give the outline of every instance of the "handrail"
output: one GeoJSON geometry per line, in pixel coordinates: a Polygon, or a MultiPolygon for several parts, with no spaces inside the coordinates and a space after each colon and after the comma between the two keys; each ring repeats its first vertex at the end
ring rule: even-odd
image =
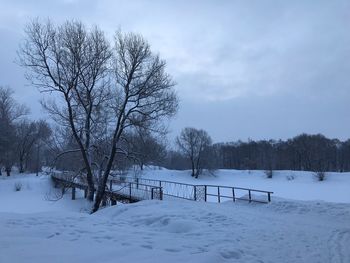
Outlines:
{"type": "MultiPolygon", "coordinates": [[[[137,178],[129,176],[123,176],[123,180],[126,182],[133,182],[137,184],[142,184],[142,182],[149,182],[163,187],[163,196],[169,196],[184,199],[197,201],[202,200],[207,201],[207,197],[212,196],[217,197],[217,202],[221,202],[221,198],[232,199],[233,201],[240,200],[246,200],[250,202],[255,202],[266,203],[271,202],[271,195],[275,192],[270,191],[248,188],[231,186],[215,185],[199,185],[163,180],[150,179],[146,178],[137,178]],[[267,195],[266,201],[254,199],[251,193],[262,193],[267,195]],[[237,196],[236,190],[239,191],[247,191],[248,198],[244,198],[237,196]],[[221,192],[220,193],[220,189],[225,190],[231,190],[233,196],[228,196],[221,192]],[[197,188],[203,188],[204,192],[197,194],[197,188]],[[217,193],[215,194],[207,190],[212,190],[212,188],[217,189],[217,193]],[[180,190],[179,187],[186,187],[180,190]],[[178,191],[176,194],[176,190],[178,191]]],[[[111,183],[119,181],[116,179],[112,179],[111,183]]]]}
{"type": "Polygon", "coordinates": [[[226,188],[231,189],[233,188],[239,190],[245,190],[249,191],[248,190],[256,192],[269,193],[273,194],[275,192],[263,190],[259,190],[250,188],[246,188],[231,186],[214,185],[197,185],[195,186],[200,186],[215,187],[226,188]]]}
{"type": "MultiPolygon", "coordinates": [[[[239,200],[245,200],[251,202],[255,202],[266,203],[271,202],[271,195],[275,192],[270,191],[255,189],[231,186],[215,185],[210,184],[208,185],[199,185],[163,180],[165,181],[145,178],[136,178],[129,176],[123,176],[123,180],[112,178],[109,181],[111,193],[117,193],[126,188],[129,187],[129,197],[132,198],[131,189],[134,189],[140,191],[151,192],[153,197],[153,193],[155,189],[159,189],[161,195],[190,200],[198,201],[202,200],[206,202],[208,201],[208,197],[217,197],[217,202],[220,203],[223,198],[230,199],[234,201],[239,200]],[[267,200],[256,199],[252,194],[254,192],[267,194],[267,200]],[[120,184],[127,184],[116,191],[112,191],[112,187],[113,183],[120,184]],[[236,190],[247,191],[245,196],[241,194],[237,196],[236,190]],[[227,195],[227,190],[231,190],[232,195],[227,195]],[[145,184],[144,182],[154,183],[152,184],[145,184]],[[215,191],[213,192],[213,187],[215,191]]],[[[73,182],[69,182],[69,183],[78,185],[76,186],[85,188],[88,186],[73,182]]],[[[67,181],[59,177],[56,179],[67,181]]]]}

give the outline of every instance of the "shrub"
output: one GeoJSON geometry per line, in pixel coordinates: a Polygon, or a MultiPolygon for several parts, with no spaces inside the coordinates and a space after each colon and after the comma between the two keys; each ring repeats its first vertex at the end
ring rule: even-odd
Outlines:
{"type": "Polygon", "coordinates": [[[323,181],[327,178],[325,178],[326,176],[326,172],[322,171],[318,171],[314,173],[314,174],[318,181],[323,181]]]}
{"type": "Polygon", "coordinates": [[[292,173],[291,175],[289,175],[286,177],[288,181],[291,181],[295,179],[295,177],[292,173]]]}
{"type": "Polygon", "coordinates": [[[14,187],[15,191],[21,191],[22,187],[22,183],[20,182],[16,182],[14,187]]]}

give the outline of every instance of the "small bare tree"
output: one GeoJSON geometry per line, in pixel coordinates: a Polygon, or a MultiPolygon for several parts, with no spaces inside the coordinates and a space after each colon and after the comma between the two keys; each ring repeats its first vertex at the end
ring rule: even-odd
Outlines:
{"type": "Polygon", "coordinates": [[[198,130],[194,128],[184,128],[176,139],[176,142],[181,152],[183,152],[189,159],[191,163],[192,177],[198,178],[198,177],[202,170],[203,165],[202,160],[205,150],[210,146],[212,142],[210,137],[206,131],[202,130],[198,130]]]}
{"type": "Polygon", "coordinates": [[[28,114],[29,110],[23,105],[19,104],[14,100],[13,95],[13,91],[9,88],[5,88],[0,86],[0,166],[4,166],[8,177],[10,175],[12,167],[16,160],[16,141],[17,139],[15,126],[16,122],[20,120],[24,115],[28,114]]]}
{"type": "Polygon", "coordinates": [[[17,138],[16,142],[17,148],[17,150],[16,150],[18,157],[19,173],[23,173],[25,169],[25,163],[29,156],[31,150],[33,146],[38,138],[36,122],[30,122],[27,120],[22,120],[17,126],[16,124],[17,138]]]}
{"type": "Polygon", "coordinates": [[[143,129],[137,129],[135,133],[131,134],[129,141],[131,145],[131,150],[133,153],[134,160],[139,166],[142,171],[145,165],[154,164],[159,164],[162,159],[163,161],[166,157],[166,148],[163,142],[163,138],[160,136],[156,136],[147,131],[143,129]]]}

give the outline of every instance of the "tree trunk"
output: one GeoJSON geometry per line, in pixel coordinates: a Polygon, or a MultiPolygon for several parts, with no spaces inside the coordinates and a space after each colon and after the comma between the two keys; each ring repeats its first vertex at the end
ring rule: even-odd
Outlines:
{"type": "Polygon", "coordinates": [[[19,173],[24,173],[24,166],[23,161],[24,163],[23,158],[20,158],[19,163],[19,173]]]}
{"type": "MultiPolygon", "coordinates": [[[[93,200],[94,202],[94,198],[95,188],[94,183],[92,179],[92,174],[89,175],[87,175],[88,191],[87,199],[92,202],[93,200]]],[[[89,174],[89,172],[87,173],[89,174]]]]}
{"type": "Polygon", "coordinates": [[[195,165],[193,160],[191,158],[191,167],[192,171],[191,176],[194,177],[195,175],[195,165]]]}
{"type": "Polygon", "coordinates": [[[7,176],[10,176],[11,174],[11,167],[6,167],[5,169],[7,176]]]}
{"type": "MultiPolygon", "coordinates": [[[[108,177],[108,176],[104,175],[99,183],[97,190],[97,191],[94,204],[92,211],[92,213],[97,212],[99,208],[104,196],[105,192],[106,185],[108,177]]],[[[109,175],[109,172],[108,173],[109,175]]]]}

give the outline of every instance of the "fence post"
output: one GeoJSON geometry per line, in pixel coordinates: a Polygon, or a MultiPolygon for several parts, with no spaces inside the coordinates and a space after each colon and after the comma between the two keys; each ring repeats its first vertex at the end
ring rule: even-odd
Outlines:
{"type": "Polygon", "coordinates": [[[154,192],[154,188],[152,186],[151,191],[151,198],[153,201],[154,192]]]}
{"type": "Polygon", "coordinates": [[[233,202],[237,201],[235,199],[235,194],[234,187],[232,188],[233,202]]]}
{"type": "Polygon", "coordinates": [[[268,194],[268,202],[271,202],[271,196],[269,191],[268,194]]]}
{"type": "Polygon", "coordinates": [[[193,186],[194,190],[194,201],[196,201],[197,200],[196,191],[197,188],[196,185],[193,186]]]}
{"type": "Polygon", "coordinates": [[[163,200],[163,191],[161,187],[160,190],[160,200],[163,200]]]}
{"type": "Polygon", "coordinates": [[[131,185],[132,183],[130,181],[129,186],[129,196],[131,201],[131,193],[132,195],[131,189],[131,185]]]}
{"type": "Polygon", "coordinates": [[[113,189],[112,190],[113,186],[112,188],[113,184],[113,180],[111,178],[110,183],[110,188],[109,186],[110,190],[111,192],[113,189]]]}
{"type": "Polygon", "coordinates": [[[205,185],[205,189],[204,198],[205,202],[207,202],[207,185],[205,185]]]}
{"type": "Polygon", "coordinates": [[[250,189],[248,190],[249,196],[249,201],[250,203],[252,199],[251,198],[251,190],[250,189]]]}
{"type": "Polygon", "coordinates": [[[139,178],[136,178],[136,187],[138,190],[139,186],[139,178]]]}
{"type": "Polygon", "coordinates": [[[74,187],[72,187],[72,200],[76,200],[75,199],[76,188],[74,187]]]}
{"type": "Polygon", "coordinates": [[[219,186],[217,187],[218,193],[218,203],[220,203],[220,187],[219,186]]]}

